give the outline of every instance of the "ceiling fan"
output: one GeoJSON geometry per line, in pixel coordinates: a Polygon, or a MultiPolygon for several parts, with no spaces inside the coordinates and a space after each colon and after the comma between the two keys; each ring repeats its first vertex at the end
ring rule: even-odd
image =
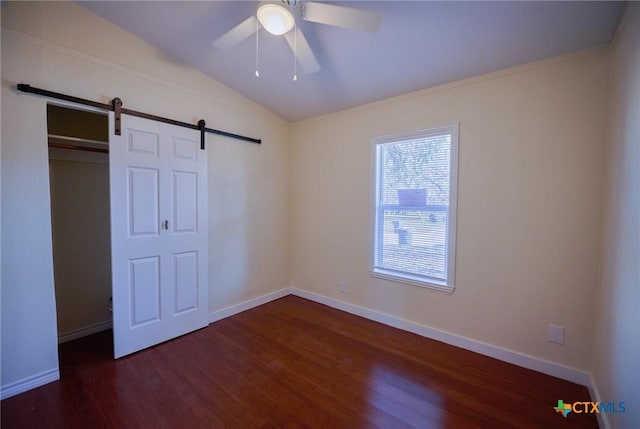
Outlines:
{"type": "Polygon", "coordinates": [[[311,74],[320,70],[320,66],[313,52],[300,28],[295,23],[298,18],[306,21],[340,27],[359,31],[374,32],[380,28],[381,17],[378,13],[365,10],[331,4],[310,1],[288,0],[260,2],[256,14],[251,16],[214,41],[212,45],[219,49],[227,49],[235,46],[256,32],[258,28],[258,22],[267,31],[276,35],[283,35],[296,56],[298,62],[307,74],[311,74]]]}

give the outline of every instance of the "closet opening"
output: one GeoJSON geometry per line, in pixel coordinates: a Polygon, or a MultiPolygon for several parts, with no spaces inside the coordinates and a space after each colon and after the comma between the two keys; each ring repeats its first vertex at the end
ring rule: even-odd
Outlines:
{"type": "Polygon", "coordinates": [[[102,112],[84,110],[53,104],[47,104],[47,119],[53,256],[58,335],[58,342],[62,343],[113,328],[110,303],[112,291],[111,272],[110,206],[108,143],[109,139],[108,115],[102,112]]]}

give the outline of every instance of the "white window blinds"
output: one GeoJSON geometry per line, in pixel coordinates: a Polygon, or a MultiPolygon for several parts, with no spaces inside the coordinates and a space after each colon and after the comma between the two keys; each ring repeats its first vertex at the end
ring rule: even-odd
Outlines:
{"type": "Polygon", "coordinates": [[[375,153],[375,166],[373,248],[372,274],[448,290],[453,289],[453,271],[455,239],[455,187],[457,148],[457,126],[451,126],[414,133],[374,139],[375,153]]]}

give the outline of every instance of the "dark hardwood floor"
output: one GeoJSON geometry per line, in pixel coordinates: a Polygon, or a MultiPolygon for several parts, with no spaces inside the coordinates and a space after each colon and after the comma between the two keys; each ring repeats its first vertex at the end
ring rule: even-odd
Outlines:
{"type": "Polygon", "coordinates": [[[588,390],[584,387],[408,333],[293,296],[289,296],[215,323],[204,329],[116,361],[112,359],[111,332],[105,332],[64,344],[60,348],[61,380],[1,401],[1,428],[357,428],[370,427],[393,428],[598,428],[594,415],[570,413],[566,419],[552,409],[560,398],[568,402],[589,400],[588,390]]]}

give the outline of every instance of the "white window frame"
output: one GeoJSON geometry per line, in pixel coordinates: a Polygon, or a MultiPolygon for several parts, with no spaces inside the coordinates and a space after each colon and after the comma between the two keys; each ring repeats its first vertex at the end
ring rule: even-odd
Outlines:
{"type": "Polygon", "coordinates": [[[370,276],[396,282],[428,288],[452,294],[455,288],[455,267],[456,245],[457,215],[458,150],[459,123],[450,125],[390,135],[376,137],[372,138],[371,153],[371,180],[370,241],[369,270],[370,276]],[[425,277],[406,272],[386,269],[375,266],[376,256],[376,237],[379,226],[378,219],[378,212],[380,208],[381,195],[377,161],[377,149],[379,145],[421,138],[437,136],[444,134],[451,134],[449,191],[449,208],[448,213],[446,282],[438,279],[425,277]]]}

